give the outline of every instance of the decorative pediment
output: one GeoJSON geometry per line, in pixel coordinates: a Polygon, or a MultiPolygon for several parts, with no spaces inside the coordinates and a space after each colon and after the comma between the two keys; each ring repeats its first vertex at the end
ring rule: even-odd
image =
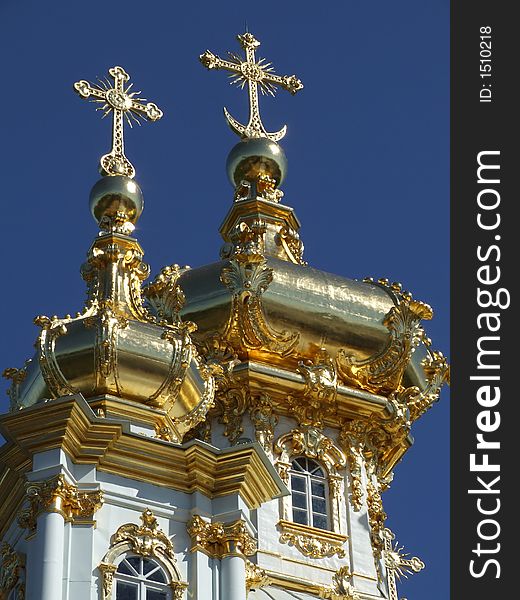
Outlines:
{"type": "Polygon", "coordinates": [[[103,587],[103,600],[111,600],[114,574],[117,570],[117,561],[120,556],[129,552],[142,556],[156,559],[167,571],[170,586],[173,590],[173,596],[175,600],[181,599],[188,584],[181,581],[180,573],[176,565],[172,541],[160,528],[156,517],[150,509],[146,509],[141,516],[141,525],[130,523],[120,526],[111,538],[111,545],[98,568],[102,575],[103,587]]]}

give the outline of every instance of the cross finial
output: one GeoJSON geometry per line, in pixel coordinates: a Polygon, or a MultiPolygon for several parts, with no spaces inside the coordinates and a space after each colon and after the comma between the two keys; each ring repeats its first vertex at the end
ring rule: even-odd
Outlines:
{"type": "Polygon", "coordinates": [[[281,76],[274,74],[272,64],[261,59],[257,62],[255,56],[255,51],[261,44],[249,31],[236,37],[246,54],[245,59],[234,53],[229,53],[229,60],[222,59],[208,50],[200,56],[200,62],[209,69],[224,69],[231,73],[232,84],[238,84],[242,90],[248,83],[249,99],[249,119],[247,125],[242,125],[224,108],[226,118],[232,130],[243,138],[267,138],[273,141],[277,141],[283,138],[286,132],[286,126],[275,132],[267,132],[260,117],[258,95],[258,86],[263,94],[275,95],[277,85],[287,90],[293,95],[303,87],[302,83],[295,75],[287,76],[281,76]]]}
{"type": "Polygon", "coordinates": [[[98,80],[98,84],[93,85],[84,80],[79,81],[74,84],[75,91],[83,98],[88,98],[99,104],[97,110],[103,111],[103,118],[113,112],[113,122],[112,150],[100,158],[101,171],[105,175],[113,176],[122,175],[131,178],[135,177],[135,169],[124,153],[124,125],[123,116],[132,128],[132,122],[141,124],[140,119],[145,118],[151,121],[155,121],[161,118],[163,114],[156,104],[149,102],[145,104],[146,99],[137,97],[141,92],[129,92],[133,84],[127,85],[130,77],[122,67],[116,66],[107,71],[114,80],[113,84],[108,78],[98,80]]]}

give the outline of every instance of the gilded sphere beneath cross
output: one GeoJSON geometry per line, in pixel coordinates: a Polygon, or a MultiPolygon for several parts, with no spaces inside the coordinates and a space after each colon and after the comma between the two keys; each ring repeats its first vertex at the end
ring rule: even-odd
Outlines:
{"type": "Polygon", "coordinates": [[[230,152],[227,159],[226,168],[229,179],[234,187],[238,185],[243,181],[256,181],[259,176],[266,175],[275,180],[276,187],[281,184],[285,177],[287,170],[287,160],[284,152],[281,146],[267,138],[263,137],[261,138],[252,138],[242,140],[233,147],[230,152]]]}
{"type": "Polygon", "coordinates": [[[105,176],[96,182],[91,191],[89,200],[91,213],[98,224],[104,219],[124,221],[133,225],[137,222],[144,208],[144,200],[142,192],[138,184],[131,178],[124,176],[105,176]]]}

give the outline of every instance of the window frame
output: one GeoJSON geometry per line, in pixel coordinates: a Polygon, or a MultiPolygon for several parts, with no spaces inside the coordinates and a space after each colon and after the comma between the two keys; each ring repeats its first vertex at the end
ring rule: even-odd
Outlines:
{"type": "Polygon", "coordinates": [[[327,471],[321,463],[304,455],[291,457],[289,473],[289,487],[291,494],[291,517],[292,522],[302,525],[326,531],[332,531],[332,521],[329,484],[328,480],[327,471]],[[304,510],[294,505],[294,500],[295,494],[304,494],[306,507],[307,523],[301,523],[294,518],[294,509],[299,510],[304,510]],[[313,509],[312,502],[313,497],[324,500],[325,504],[325,514],[313,509]],[[293,477],[300,478],[305,481],[305,491],[293,490],[293,477]],[[324,496],[316,496],[312,491],[312,481],[323,484],[324,496]],[[326,520],[326,527],[320,527],[315,524],[316,517],[322,517],[324,516],[326,520]],[[321,475],[316,475],[312,473],[310,465],[315,465],[315,467],[320,469],[321,475]],[[307,465],[305,469],[298,461],[303,459],[307,465]],[[299,465],[300,471],[294,468],[295,463],[299,465]]]}
{"type": "Polygon", "coordinates": [[[116,569],[113,576],[113,583],[112,596],[113,600],[117,600],[118,582],[133,584],[138,589],[137,600],[146,600],[148,595],[148,590],[163,592],[166,594],[166,600],[173,600],[173,592],[170,577],[167,570],[161,562],[154,557],[145,556],[131,552],[127,552],[120,555],[115,565],[116,569]],[[163,573],[164,582],[160,582],[148,579],[144,572],[144,562],[147,561],[153,563],[157,566],[147,574],[148,576],[159,570],[163,573]],[[130,558],[135,558],[139,559],[139,575],[130,574],[119,572],[119,568],[124,561],[127,561],[131,568],[137,572],[134,566],[127,560],[130,558]]]}

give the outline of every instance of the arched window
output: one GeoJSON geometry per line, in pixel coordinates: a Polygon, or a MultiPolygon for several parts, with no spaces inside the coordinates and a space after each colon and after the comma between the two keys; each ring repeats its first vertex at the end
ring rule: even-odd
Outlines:
{"type": "Polygon", "coordinates": [[[330,523],[328,507],[328,492],[327,479],[321,466],[317,462],[306,457],[298,457],[291,462],[290,475],[290,485],[292,500],[292,510],[293,522],[326,530],[330,530],[330,523]]]}
{"type": "Polygon", "coordinates": [[[156,561],[146,557],[134,555],[126,555],[118,565],[114,577],[114,600],[171,600],[172,596],[171,593],[172,589],[169,583],[167,575],[162,566],[156,561]]]}

